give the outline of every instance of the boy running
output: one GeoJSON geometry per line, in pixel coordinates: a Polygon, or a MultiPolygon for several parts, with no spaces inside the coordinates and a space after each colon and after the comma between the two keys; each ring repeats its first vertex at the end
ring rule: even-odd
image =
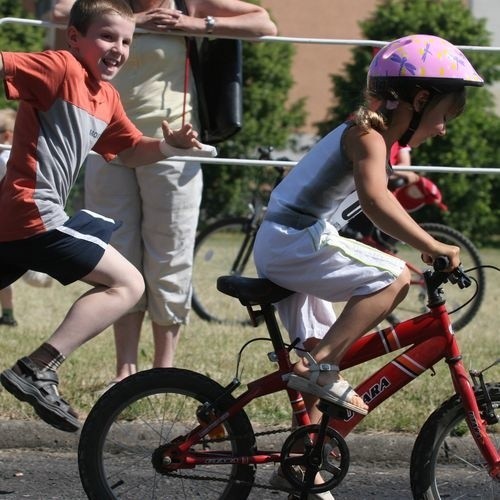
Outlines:
{"type": "Polygon", "coordinates": [[[166,157],[182,153],[192,155],[204,153],[190,124],[175,132],[163,121],[164,140],[144,137],[126,116],[117,92],[109,83],[127,61],[135,27],[133,12],[124,0],[77,0],[71,11],[67,33],[69,50],[34,53],[0,53],[0,76],[4,79],[7,98],[20,100],[11,154],[4,179],[0,183],[0,211],[2,218],[0,229],[0,290],[15,281],[29,269],[46,273],[65,285],[81,280],[93,286],[75,302],[60,325],[42,345],[0,375],[2,385],[17,398],[31,404],[41,419],[60,430],[72,432],[79,430],[78,415],[59,394],[57,370],[68,355],[112,324],[139,300],[144,290],[143,278],[134,266],[108,244],[112,231],[118,226],[113,220],[85,210],[70,218],[64,210],[69,192],[87,155],[92,149],[109,161],[118,156],[126,168],[155,163],[166,157]]]}

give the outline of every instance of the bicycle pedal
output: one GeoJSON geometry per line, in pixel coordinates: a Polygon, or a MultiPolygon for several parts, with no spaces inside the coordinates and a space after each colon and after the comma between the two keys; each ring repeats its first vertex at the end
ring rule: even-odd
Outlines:
{"type": "Polygon", "coordinates": [[[316,405],[320,411],[325,414],[332,418],[340,419],[345,420],[350,416],[349,410],[336,404],[322,400],[316,405]]]}

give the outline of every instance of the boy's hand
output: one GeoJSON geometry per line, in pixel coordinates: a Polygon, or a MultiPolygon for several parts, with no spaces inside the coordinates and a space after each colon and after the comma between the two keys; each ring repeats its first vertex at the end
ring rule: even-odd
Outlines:
{"type": "Polygon", "coordinates": [[[193,128],[191,124],[185,124],[179,129],[173,131],[165,119],[162,123],[162,127],[165,143],[160,145],[160,148],[165,156],[176,156],[178,155],[187,156],[213,157],[217,156],[217,151],[215,147],[202,143],[197,140],[198,134],[193,128]]]}
{"type": "Polygon", "coordinates": [[[179,129],[173,130],[165,119],[162,123],[163,134],[166,142],[173,147],[182,148],[190,148],[194,147],[201,148],[202,144],[197,140],[198,134],[193,128],[191,124],[185,124],[179,129]]]}

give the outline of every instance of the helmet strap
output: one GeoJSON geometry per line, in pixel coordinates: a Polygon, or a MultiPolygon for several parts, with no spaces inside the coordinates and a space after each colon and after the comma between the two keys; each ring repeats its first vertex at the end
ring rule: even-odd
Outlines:
{"type": "Polygon", "coordinates": [[[430,92],[429,93],[428,99],[424,102],[419,111],[418,112],[414,106],[413,110],[413,114],[409,125],[407,129],[401,136],[398,141],[402,147],[407,146],[413,135],[419,126],[425,109],[435,94],[436,93],[430,92]]]}
{"type": "Polygon", "coordinates": [[[413,114],[409,125],[407,129],[400,137],[398,141],[401,146],[407,146],[414,133],[417,129],[420,123],[422,116],[422,111],[418,112],[413,110],[413,114]]]}

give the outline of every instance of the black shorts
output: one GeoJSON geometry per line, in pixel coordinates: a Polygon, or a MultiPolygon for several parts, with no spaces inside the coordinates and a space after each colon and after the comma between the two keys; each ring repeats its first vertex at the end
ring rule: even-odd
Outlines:
{"type": "Polygon", "coordinates": [[[102,257],[111,237],[113,231],[118,228],[120,224],[111,219],[103,217],[87,210],[83,210],[67,220],[65,224],[55,229],[29,238],[7,242],[0,242],[0,289],[4,288],[18,279],[28,270],[33,270],[43,272],[51,276],[62,284],[66,285],[82,279],[94,269],[102,257]]]}

